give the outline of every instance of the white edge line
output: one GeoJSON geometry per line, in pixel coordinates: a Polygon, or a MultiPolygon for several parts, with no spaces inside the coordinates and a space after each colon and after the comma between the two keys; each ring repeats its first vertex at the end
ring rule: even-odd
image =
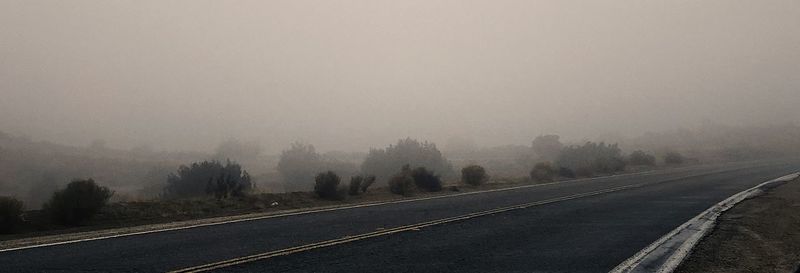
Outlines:
{"type": "Polygon", "coordinates": [[[795,172],[760,184],[736,194],[716,204],[663,236],[631,257],[627,259],[614,268],[608,273],[620,273],[629,272],[634,269],[651,253],[661,246],[667,241],[691,225],[699,222],[703,218],[707,218],[700,227],[697,232],[684,242],[680,246],[656,272],[663,273],[668,273],[673,271],[685,258],[704,235],[713,227],[718,216],[735,205],[751,196],[765,186],[773,183],[790,181],[800,177],[800,172],[795,172]]]}
{"type": "Polygon", "coordinates": [[[21,250],[53,246],[83,242],[116,238],[180,230],[211,226],[237,223],[241,222],[262,220],[265,219],[292,216],[333,211],[368,207],[421,201],[444,198],[450,198],[469,195],[496,192],[507,191],[552,185],[587,181],[635,175],[647,175],[661,170],[653,170],[642,172],[621,174],[589,178],[558,181],[554,182],[495,189],[454,194],[400,200],[364,203],[366,204],[338,206],[326,208],[306,210],[297,212],[282,213],[239,219],[199,224],[158,229],[95,237],[32,245],[0,249],[0,253],[21,250]]]}

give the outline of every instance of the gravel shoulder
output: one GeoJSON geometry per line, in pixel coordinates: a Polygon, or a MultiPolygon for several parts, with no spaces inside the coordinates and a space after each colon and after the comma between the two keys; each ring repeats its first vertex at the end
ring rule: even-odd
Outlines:
{"type": "Polygon", "coordinates": [[[797,272],[800,259],[800,179],[775,186],[767,190],[761,195],[744,201],[721,215],[713,231],[702,240],[676,271],[680,273],[701,272],[715,273],[720,272],[797,272]]]}

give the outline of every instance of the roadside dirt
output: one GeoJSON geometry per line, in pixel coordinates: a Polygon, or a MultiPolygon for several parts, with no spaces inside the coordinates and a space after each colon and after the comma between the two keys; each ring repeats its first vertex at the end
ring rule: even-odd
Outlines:
{"type": "Polygon", "coordinates": [[[721,215],[713,231],[700,242],[689,256],[675,272],[681,273],[700,272],[707,273],[726,272],[756,272],[760,273],[777,272],[797,272],[800,259],[800,181],[796,180],[769,189],[763,194],[754,198],[744,201],[721,215]]]}

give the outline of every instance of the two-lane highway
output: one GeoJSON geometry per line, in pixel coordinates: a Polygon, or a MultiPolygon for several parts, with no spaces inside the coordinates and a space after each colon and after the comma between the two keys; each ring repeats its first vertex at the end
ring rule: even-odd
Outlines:
{"type": "Polygon", "coordinates": [[[0,252],[2,272],[81,271],[158,272],[191,268],[204,270],[250,272],[437,272],[445,271],[502,272],[605,272],[653,241],[703,210],[733,194],[762,182],[800,169],[798,161],[774,161],[776,162],[704,166],[568,182],[506,190],[305,214],[68,244],[0,252]]]}

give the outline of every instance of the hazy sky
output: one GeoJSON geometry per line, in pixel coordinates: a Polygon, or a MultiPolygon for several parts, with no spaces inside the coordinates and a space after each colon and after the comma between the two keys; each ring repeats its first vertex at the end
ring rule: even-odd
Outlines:
{"type": "Polygon", "coordinates": [[[143,144],[174,150],[211,150],[218,142],[230,138],[259,141],[270,151],[280,150],[295,140],[305,140],[324,150],[359,150],[383,146],[405,136],[441,141],[453,136],[466,136],[483,145],[527,143],[541,133],[556,133],[575,139],[613,133],[631,136],[647,131],[697,125],[706,120],[735,125],[800,121],[800,1],[736,0],[704,1],[563,1],[408,1],[302,1],[217,1],[0,0],[0,130],[67,144],[87,145],[94,139],[105,139],[110,146],[125,148],[143,144]]]}

